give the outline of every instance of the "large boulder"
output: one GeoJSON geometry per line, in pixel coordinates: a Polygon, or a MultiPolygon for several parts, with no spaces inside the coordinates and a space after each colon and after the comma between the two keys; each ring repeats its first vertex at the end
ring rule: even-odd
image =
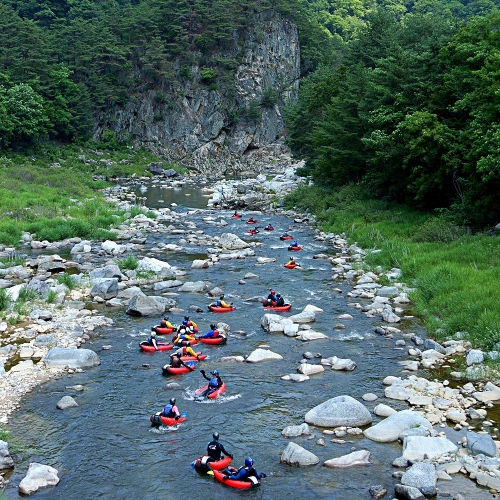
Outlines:
{"type": "Polygon", "coordinates": [[[362,404],[350,396],[342,395],[328,400],[307,412],[305,416],[305,422],[322,427],[337,427],[341,426],[356,427],[366,425],[372,422],[372,418],[367,408],[362,404]]]}
{"type": "Polygon", "coordinates": [[[59,481],[58,472],[55,468],[45,465],[37,463],[30,463],[26,477],[22,479],[19,485],[19,492],[22,494],[29,495],[44,487],[57,485],[59,481]]]}
{"type": "Polygon", "coordinates": [[[435,467],[433,464],[425,463],[415,463],[401,476],[401,484],[408,486],[417,488],[421,493],[428,497],[431,497],[437,494],[436,488],[437,476],[435,467]]]}
{"type": "Polygon", "coordinates": [[[346,455],[328,460],[323,463],[324,466],[334,468],[346,468],[356,466],[361,466],[370,465],[369,456],[370,458],[370,452],[366,450],[359,450],[346,455]]]}
{"type": "Polygon", "coordinates": [[[404,439],[403,444],[403,457],[412,461],[422,461],[426,458],[432,460],[447,454],[458,452],[458,447],[451,441],[444,437],[432,437],[410,436],[404,439]]]}
{"type": "Polygon", "coordinates": [[[0,470],[9,469],[14,467],[14,462],[10,455],[8,447],[8,443],[2,440],[0,440],[0,470]]]}
{"type": "Polygon", "coordinates": [[[93,351],[89,349],[64,348],[56,347],[49,350],[44,359],[46,366],[61,367],[69,366],[69,368],[74,369],[96,366],[100,364],[100,360],[97,354],[93,351]]]}
{"type": "Polygon", "coordinates": [[[94,297],[98,296],[106,300],[116,297],[118,293],[118,278],[111,278],[107,279],[103,279],[95,280],[94,284],[91,290],[91,296],[94,297]]]}
{"type": "Polygon", "coordinates": [[[135,316],[155,316],[163,314],[165,311],[165,304],[159,301],[154,297],[143,295],[134,295],[130,300],[126,312],[127,314],[135,316]]]}
{"type": "Polygon", "coordinates": [[[272,361],[284,359],[281,355],[266,349],[258,348],[247,357],[246,361],[250,363],[256,363],[266,361],[272,361]]]}
{"type": "Polygon", "coordinates": [[[424,495],[417,488],[403,485],[399,484],[395,484],[395,491],[398,496],[398,498],[402,498],[408,500],[425,500],[424,495]]]}
{"type": "Polygon", "coordinates": [[[419,426],[423,426],[427,428],[431,428],[432,424],[418,413],[411,410],[404,410],[390,415],[384,420],[364,431],[364,434],[368,439],[379,442],[389,442],[396,441],[402,432],[413,427],[419,426]]]}
{"type": "Polygon", "coordinates": [[[103,267],[97,268],[91,271],[89,276],[92,284],[97,280],[105,278],[115,278],[119,281],[123,280],[122,279],[122,275],[121,271],[117,265],[111,264],[103,267]]]}
{"type": "Polygon", "coordinates": [[[496,457],[498,452],[496,445],[493,439],[490,434],[480,434],[472,432],[468,432],[467,435],[467,448],[472,455],[483,454],[492,457],[496,457]]]}
{"type": "Polygon", "coordinates": [[[301,466],[315,465],[315,464],[319,463],[319,458],[315,455],[307,450],[296,444],[292,442],[290,442],[282,453],[280,460],[281,463],[285,463],[290,465],[301,466]]]}
{"type": "Polygon", "coordinates": [[[211,285],[212,284],[202,281],[198,281],[194,282],[185,282],[178,290],[179,292],[198,293],[202,293],[209,290],[211,285]]]}
{"type": "Polygon", "coordinates": [[[225,249],[230,250],[235,250],[248,248],[250,245],[244,241],[240,239],[237,235],[230,233],[223,233],[220,237],[219,242],[220,246],[225,249]]]}

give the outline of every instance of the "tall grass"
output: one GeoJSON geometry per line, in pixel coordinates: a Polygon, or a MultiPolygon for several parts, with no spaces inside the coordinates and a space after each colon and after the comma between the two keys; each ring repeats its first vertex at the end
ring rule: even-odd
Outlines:
{"type": "Polygon", "coordinates": [[[348,239],[366,249],[377,249],[377,253],[367,253],[366,262],[371,267],[380,266],[385,269],[397,267],[403,270],[403,280],[409,285],[417,288],[411,296],[416,305],[416,312],[422,319],[430,334],[441,340],[449,338],[460,330],[477,347],[490,349],[500,342],[500,295],[497,290],[500,279],[500,237],[487,234],[468,235],[466,229],[457,225],[445,214],[423,213],[379,200],[373,200],[358,186],[350,186],[335,192],[325,192],[319,187],[302,187],[284,200],[288,208],[294,206],[302,210],[308,209],[318,217],[323,230],[344,234],[348,239]]]}
{"type": "Polygon", "coordinates": [[[1,288],[3,289],[0,289],[0,310],[6,310],[9,304],[9,298],[7,294],[5,289],[1,288]]]}
{"type": "Polygon", "coordinates": [[[132,255],[127,255],[126,257],[117,261],[117,264],[121,271],[129,270],[133,270],[137,269],[139,263],[137,258],[132,255]]]}
{"type": "Polygon", "coordinates": [[[59,275],[56,277],[57,281],[61,284],[64,284],[69,290],[73,290],[77,285],[77,279],[73,276],[67,273],[63,273],[65,274],[59,275]]]}

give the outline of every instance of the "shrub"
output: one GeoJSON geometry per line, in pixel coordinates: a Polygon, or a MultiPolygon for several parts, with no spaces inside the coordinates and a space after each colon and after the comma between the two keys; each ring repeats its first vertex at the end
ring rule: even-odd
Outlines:
{"type": "Polygon", "coordinates": [[[213,69],[205,67],[200,72],[200,76],[202,81],[208,84],[210,84],[214,83],[218,75],[218,71],[215,69],[213,69]]]}
{"type": "Polygon", "coordinates": [[[78,283],[75,277],[67,273],[63,273],[65,274],[59,275],[57,276],[57,280],[60,284],[64,284],[69,290],[73,290],[77,285],[78,283]]]}
{"type": "Polygon", "coordinates": [[[35,290],[31,288],[24,286],[20,288],[18,300],[17,302],[20,304],[23,304],[28,301],[33,300],[39,297],[39,293],[35,290]]]}
{"type": "Polygon", "coordinates": [[[412,239],[417,242],[449,242],[454,241],[465,235],[467,232],[465,228],[456,225],[442,217],[432,217],[418,227],[412,239]]]}
{"type": "Polygon", "coordinates": [[[275,106],[277,104],[278,100],[278,94],[274,89],[270,87],[265,90],[262,97],[261,102],[262,105],[267,108],[271,108],[275,106]]]}
{"type": "Polygon", "coordinates": [[[124,258],[119,260],[118,260],[117,264],[121,271],[128,270],[133,270],[137,269],[138,265],[138,260],[135,256],[131,255],[129,255],[124,258]]]}
{"type": "Polygon", "coordinates": [[[0,289],[0,310],[6,310],[9,304],[9,298],[7,294],[5,289],[0,289]]]}
{"type": "Polygon", "coordinates": [[[50,290],[47,296],[46,301],[49,304],[51,304],[55,302],[57,298],[58,295],[56,291],[52,290],[50,290]]]}

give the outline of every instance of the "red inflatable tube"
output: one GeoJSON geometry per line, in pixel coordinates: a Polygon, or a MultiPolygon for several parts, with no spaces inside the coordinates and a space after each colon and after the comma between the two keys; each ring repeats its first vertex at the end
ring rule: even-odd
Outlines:
{"type": "MultiPolygon", "coordinates": [[[[222,386],[217,389],[209,394],[208,394],[207,398],[210,399],[214,399],[226,392],[226,385],[223,381],[222,386]]],[[[207,389],[208,389],[208,385],[206,385],[196,390],[194,394],[195,396],[196,397],[200,395],[207,389]]]]}
{"type": "Polygon", "coordinates": [[[249,221],[251,220],[247,221],[247,224],[257,224],[261,222],[259,220],[249,221]]]}
{"type": "Polygon", "coordinates": [[[274,231],[274,227],[265,227],[264,230],[270,231],[274,231]]]}
{"type": "Polygon", "coordinates": [[[222,458],[221,460],[215,461],[206,462],[206,466],[203,462],[203,459],[208,456],[204,456],[195,460],[192,464],[196,469],[200,470],[204,470],[206,471],[209,467],[213,470],[218,470],[223,469],[228,466],[232,462],[232,458],[228,456],[222,458]]]}
{"type": "Polygon", "coordinates": [[[195,339],[196,340],[186,341],[179,341],[179,342],[174,344],[174,347],[183,347],[192,346],[196,344],[197,344],[198,341],[195,339]]]}
{"type": "Polygon", "coordinates": [[[236,307],[232,306],[227,308],[223,307],[214,306],[210,305],[209,308],[212,312],[221,313],[229,312],[232,311],[236,310],[236,307]]]}
{"type": "Polygon", "coordinates": [[[242,481],[227,479],[223,481],[223,477],[226,475],[218,470],[213,470],[214,476],[218,482],[237,489],[249,489],[253,487],[260,486],[260,481],[254,484],[253,482],[249,481],[242,481]]]}
{"type": "Polygon", "coordinates": [[[301,250],[302,247],[300,246],[289,246],[288,249],[290,251],[297,251],[301,250]]]}
{"type": "MultiPolygon", "coordinates": [[[[169,426],[173,426],[180,423],[184,422],[187,418],[182,416],[178,419],[161,416],[159,417],[164,425],[169,426]]],[[[153,417],[154,416],[150,416],[150,420],[152,423],[153,417]]]]}
{"type": "Polygon", "coordinates": [[[206,359],[207,355],[205,354],[198,353],[198,357],[192,356],[181,356],[181,360],[184,362],[189,361],[197,361],[197,360],[201,361],[205,359],[206,359]]]}
{"type": "Polygon", "coordinates": [[[286,236],[282,235],[281,237],[280,235],[280,240],[284,241],[287,240],[291,240],[295,239],[291,236],[286,236]]]}
{"type": "Polygon", "coordinates": [[[227,340],[228,339],[224,336],[218,336],[220,337],[208,338],[198,338],[199,342],[214,345],[224,344],[227,340]]]}
{"type": "Polygon", "coordinates": [[[247,233],[251,235],[254,235],[259,233],[259,231],[255,229],[256,230],[248,230],[247,233]]]}
{"type": "Polygon", "coordinates": [[[289,269],[293,269],[298,266],[296,265],[298,264],[295,263],[291,264],[283,264],[284,267],[289,269]]]}
{"type": "Polygon", "coordinates": [[[240,214],[235,215],[231,216],[231,218],[236,219],[240,218],[243,216],[240,214]]]}
{"type": "MultiPolygon", "coordinates": [[[[155,352],[156,350],[155,348],[146,341],[140,343],[140,348],[145,351],[148,352],[155,352]]],[[[172,344],[168,344],[157,342],[158,351],[166,351],[170,350],[174,347],[172,344]]]]}
{"type": "Polygon", "coordinates": [[[287,311],[291,309],[291,304],[286,304],[283,306],[264,306],[264,309],[268,310],[277,311],[287,311]]]}
{"type": "Polygon", "coordinates": [[[159,326],[155,326],[154,329],[157,334],[169,334],[174,332],[174,329],[172,328],[164,328],[159,326]]]}
{"type": "Polygon", "coordinates": [[[185,364],[191,365],[191,369],[183,366],[176,368],[172,367],[169,365],[165,365],[162,367],[162,371],[164,375],[175,375],[187,373],[194,370],[197,367],[196,362],[190,361],[185,364]]]}

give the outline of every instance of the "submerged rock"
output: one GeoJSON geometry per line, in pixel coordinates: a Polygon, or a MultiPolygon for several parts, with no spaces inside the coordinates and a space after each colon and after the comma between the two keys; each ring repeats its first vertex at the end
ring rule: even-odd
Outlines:
{"type": "Polygon", "coordinates": [[[364,431],[364,434],[368,439],[379,442],[389,442],[396,441],[402,432],[413,427],[419,426],[423,426],[430,429],[432,426],[430,422],[416,412],[409,410],[404,410],[390,415],[384,420],[364,431]]]}

